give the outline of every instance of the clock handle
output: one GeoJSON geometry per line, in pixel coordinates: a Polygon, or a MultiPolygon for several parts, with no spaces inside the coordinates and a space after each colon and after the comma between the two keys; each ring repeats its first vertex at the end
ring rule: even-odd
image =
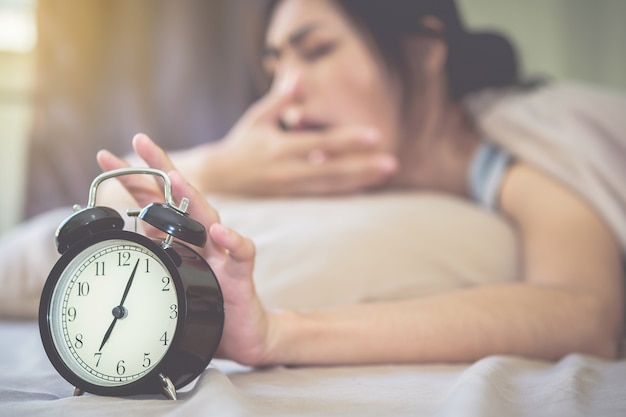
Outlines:
{"type": "Polygon", "coordinates": [[[203,247],[207,239],[205,227],[200,223],[190,218],[187,214],[187,208],[190,201],[186,198],[182,198],[179,206],[174,205],[171,189],[171,181],[168,175],[164,171],[151,168],[123,168],[103,173],[94,179],[90,188],[88,207],[94,207],[96,200],[96,194],[98,186],[104,181],[111,178],[124,175],[135,174],[147,174],[161,177],[164,183],[164,197],[167,204],[153,203],[145,207],[139,214],[139,218],[169,235],[164,243],[168,247],[173,237],[199,247],[203,247]]]}
{"type": "Polygon", "coordinates": [[[204,227],[201,223],[191,219],[187,213],[187,208],[189,205],[189,199],[185,198],[181,199],[180,206],[175,206],[172,194],[172,182],[167,174],[159,169],[151,168],[121,168],[99,174],[93,181],[89,190],[89,201],[86,208],[91,208],[95,206],[96,202],[96,192],[100,184],[105,180],[123,175],[138,174],[146,174],[158,176],[163,180],[163,194],[165,198],[165,204],[153,203],[145,207],[139,214],[139,218],[169,235],[165,243],[169,246],[170,240],[174,237],[194,245],[202,247],[206,242],[206,231],[204,227]]]}
{"type": "Polygon", "coordinates": [[[174,204],[171,188],[171,180],[165,172],[157,169],[149,168],[122,168],[100,174],[93,181],[90,187],[88,204],[86,208],[82,209],[78,206],[74,206],[75,213],[64,221],[59,227],[55,233],[58,252],[63,253],[76,242],[86,236],[107,230],[123,229],[124,222],[121,216],[112,208],[101,206],[96,206],[97,189],[102,182],[108,179],[123,175],[144,174],[159,176],[163,180],[165,204],[154,203],[147,206],[140,212],[139,217],[169,235],[163,244],[168,247],[174,237],[200,247],[204,246],[206,239],[206,230],[202,224],[190,218],[187,213],[187,209],[189,201],[186,197],[182,199],[179,207],[174,204]]]}
{"type": "Polygon", "coordinates": [[[178,207],[174,204],[171,189],[171,181],[168,175],[164,171],[152,168],[119,168],[121,169],[112,170],[98,175],[92,182],[89,193],[88,208],[95,206],[97,189],[100,184],[105,180],[119,176],[137,174],[144,174],[158,176],[164,181],[164,198],[168,206],[180,211],[185,212],[186,208],[178,207]]]}

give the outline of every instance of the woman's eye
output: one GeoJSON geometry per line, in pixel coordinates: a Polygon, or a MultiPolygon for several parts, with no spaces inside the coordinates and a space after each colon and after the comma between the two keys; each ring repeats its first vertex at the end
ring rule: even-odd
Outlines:
{"type": "Polygon", "coordinates": [[[329,42],[330,43],[324,43],[308,48],[307,48],[302,51],[302,55],[306,60],[311,61],[321,58],[327,55],[332,52],[335,48],[337,44],[329,42]]]}

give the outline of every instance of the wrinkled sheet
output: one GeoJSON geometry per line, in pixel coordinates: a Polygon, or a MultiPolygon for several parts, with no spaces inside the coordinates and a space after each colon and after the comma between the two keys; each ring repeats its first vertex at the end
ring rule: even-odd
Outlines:
{"type": "Polygon", "coordinates": [[[473,364],[394,365],[347,367],[275,367],[264,369],[251,369],[226,361],[215,360],[193,385],[182,391],[177,402],[169,401],[160,395],[119,398],[100,397],[88,394],[81,397],[72,397],[73,388],[57,374],[45,355],[35,321],[18,322],[0,321],[0,416],[122,416],[127,415],[152,417],[169,416],[381,416],[520,416],[565,416],[570,417],[585,416],[622,417],[626,415],[626,360],[610,361],[574,354],[554,363],[502,356],[488,357],[473,364]]]}

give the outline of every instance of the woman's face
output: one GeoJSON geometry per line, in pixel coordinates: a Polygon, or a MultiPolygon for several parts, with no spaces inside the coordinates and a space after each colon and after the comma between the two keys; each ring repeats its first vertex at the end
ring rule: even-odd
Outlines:
{"type": "Polygon", "coordinates": [[[296,82],[294,98],[282,115],[282,122],[292,129],[323,129],[336,126],[353,125],[369,127],[377,132],[386,150],[396,150],[399,133],[400,109],[399,86],[389,75],[382,61],[359,31],[332,0],[282,0],[275,9],[266,36],[266,47],[264,53],[264,66],[269,75],[273,77],[274,88],[282,83],[296,82]]]}

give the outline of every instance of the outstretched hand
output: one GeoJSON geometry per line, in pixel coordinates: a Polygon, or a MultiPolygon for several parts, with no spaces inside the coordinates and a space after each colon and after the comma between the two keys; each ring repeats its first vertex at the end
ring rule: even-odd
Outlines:
{"type": "MultiPolygon", "coordinates": [[[[186,197],[190,200],[188,211],[190,216],[204,225],[208,232],[209,239],[206,245],[198,250],[215,272],[223,292],[226,312],[225,326],[217,356],[250,365],[260,365],[268,362],[269,348],[271,344],[271,316],[263,307],[256,293],[252,279],[256,250],[253,242],[221,224],[218,213],[196,189],[186,181],[176,169],[166,153],[145,135],[139,134],[132,140],[135,151],[150,167],[165,170],[171,179],[173,196],[176,201],[186,197]]],[[[163,190],[151,176],[131,176],[116,177],[141,207],[156,201],[164,201],[163,190]]],[[[130,166],[127,162],[106,151],[99,151],[97,159],[101,167],[104,171],[130,166]]],[[[158,233],[154,230],[148,229],[147,234],[158,233]]]]}

